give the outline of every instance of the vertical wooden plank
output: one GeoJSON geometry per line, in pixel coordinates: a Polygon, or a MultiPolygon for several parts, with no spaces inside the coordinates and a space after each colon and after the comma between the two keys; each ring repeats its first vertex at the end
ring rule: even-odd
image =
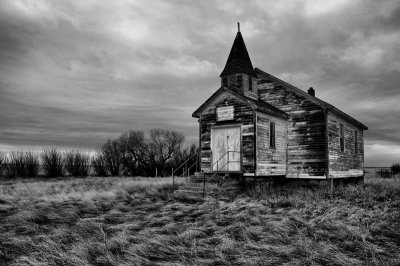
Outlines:
{"type": "Polygon", "coordinates": [[[289,131],[288,126],[288,122],[286,122],[286,171],[285,175],[289,174],[288,173],[288,169],[289,155],[289,141],[287,140],[289,131]]]}
{"type": "Polygon", "coordinates": [[[328,123],[328,111],[325,111],[325,144],[326,162],[326,167],[325,171],[326,175],[326,178],[329,178],[329,140],[328,123]]]}
{"type": "Polygon", "coordinates": [[[202,155],[201,138],[201,124],[202,126],[201,119],[201,113],[198,120],[199,126],[199,142],[198,151],[197,164],[198,164],[196,168],[198,168],[201,173],[201,166],[202,162],[201,161],[202,155]]]}
{"type": "Polygon", "coordinates": [[[257,176],[258,174],[258,165],[257,167],[258,162],[257,157],[258,151],[257,134],[257,114],[254,110],[253,112],[253,116],[254,132],[254,175],[257,176]]]}

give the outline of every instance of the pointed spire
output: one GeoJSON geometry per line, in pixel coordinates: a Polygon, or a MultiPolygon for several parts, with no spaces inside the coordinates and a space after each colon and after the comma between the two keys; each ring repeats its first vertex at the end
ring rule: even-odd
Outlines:
{"type": "Polygon", "coordinates": [[[240,24],[238,21],[238,31],[233,44],[228,58],[225,67],[220,76],[220,77],[229,75],[233,74],[244,73],[254,76],[255,74],[249,55],[242,36],[240,30],[240,24]]]}

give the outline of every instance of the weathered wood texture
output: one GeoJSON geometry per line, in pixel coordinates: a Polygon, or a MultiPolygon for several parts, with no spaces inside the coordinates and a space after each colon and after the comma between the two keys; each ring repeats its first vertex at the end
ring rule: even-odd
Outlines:
{"type": "Polygon", "coordinates": [[[288,140],[287,177],[294,178],[322,178],[326,173],[326,145],[325,134],[326,130],[325,123],[325,113],[321,107],[307,99],[303,96],[293,92],[277,82],[269,80],[261,76],[258,85],[258,93],[261,99],[289,114],[291,117],[288,121],[288,140]]]}
{"type": "Polygon", "coordinates": [[[256,164],[257,164],[256,168],[257,176],[267,176],[286,175],[287,133],[287,123],[284,119],[280,119],[266,114],[257,113],[256,118],[256,164]],[[270,122],[275,122],[275,148],[271,148],[270,139],[270,122]]]}
{"type": "MultiPolygon", "coordinates": [[[[241,128],[239,124],[234,126],[229,126],[213,127],[211,130],[211,141],[212,157],[213,171],[240,171],[241,165],[241,128]]],[[[233,106],[232,109],[233,112],[233,106]]]]}
{"type": "MultiPolygon", "coordinates": [[[[257,91],[257,82],[256,78],[252,77],[252,78],[247,74],[242,73],[244,74],[236,74],[230,75],[226,77],[228,82],[227,87],[244,95],[250,98],[256,99],[258,98],[257,91]],[[241,75],[242,77],[242,85],[239,89],[237,86],[237,76],[238,76],[241,75]],[[250,87],[250,82],[252,83],[250,87]],[[251,86],[251,91],[250,89],[251,86]]],[[[221,83],[222,81],[224,79],[221,79],[221,83]]],[[[222,85],[224,85],[223,82],[222,85]]]]}
{"type": "Polygon", "coordinates": [[[226,92],[225,92],[220,95],[201,112],[200,127],[201,149],[201,169],[204,171],[208,171],[211,166],[211,149],[210,145],[211,139],[211,129],[213,126],[237,124],[241,126],[241,133],[242,137],[241,141],[242,147],[242,171],[245,173],[254,173],[254,132],[253,109],[249,104],[226,92]],[[232,120],[218,121],[217,120],[216,108],[225,106],[234,106],[234,115],[232,120]]]}
{"type": "Polygon", "coordinates": [[[363,175],[364,163],[363,129],[362,130],[333,114],[328,113],[328,139],[329,161],[329,175],[336,178],[341,177],[355,177],[363,175]],[[344,128],[344,151],[341,150],[340,143],[340,124],[343,124],[344,128]],[[357,131],[357,143],[355,140],[355,131],[357,131]],[[358,152],[355,151],[357,147],[358,152]],[[358,147],[354,146],[357,144],[358,147]]]}

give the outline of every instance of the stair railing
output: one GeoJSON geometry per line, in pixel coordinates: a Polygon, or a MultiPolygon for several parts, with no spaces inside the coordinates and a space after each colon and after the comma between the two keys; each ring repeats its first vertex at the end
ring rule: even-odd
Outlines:
{"type": "Polygon", "coordinates": [[[178,170],[182,169],[183,170],[181,175],[176,176],[176,178],[186,177],[186,175],[189,176],[189,172],[191,168],[192,168],[198,164],[198,158],[195,160],[197,161],[188,167],[188,162],[196,156],[197,158],[198,154],[199,153],[196,153],[191,156],[184,162],[178,167],[176,169],[172,169],[172,173],[173,187],[175,186],[175,176],[178,171],[178,170]]]}
{"type": "Polygon", "coordinates": [[[216,171],[213,171],[213,175],[206,180],[205,173],[203,176],[203,199],[205,196],[205,189],[206,183],[210,182],[212,180],[220,173],[221,173],[223,168],[227,165],[228,167],[227,171],[228,170],[229,172],[229,163],[234,162],[241,162],[239,161],[231,161],[229,158],[229,154],[232,153],[237,153],[241,154],[241,152],[239,151],[228,151],[222,155],[216,162],[211,165],[211,167],[204,173],[209,172],[211,172],[215,164],[217,164],[217,168],[216,171]],[[225,157],[227,154],[227,158],[228,157],[226,162],[220,168],[218,167],[218,163],[221,159],[225,157]]]}

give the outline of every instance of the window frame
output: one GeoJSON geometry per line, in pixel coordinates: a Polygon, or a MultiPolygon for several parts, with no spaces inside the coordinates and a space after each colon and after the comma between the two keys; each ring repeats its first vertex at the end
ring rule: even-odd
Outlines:
{"type": "Polygon", "coordinates": [[[343,147],[345,146],[344,143],[344,124],[340,123],[339,126],[339,137],[340,151],[343,152],[344,152],[345,148],[343,147]]]}
{"type": "Polygon", "coordinates": [[[355,155],[358,155],[359,154],[358,147],[358,131],[356,130],[354,130],[354,149],[355,155]]]}
{"type": "Polygon", "coordinates": [[[270,143],[269,143],[270,148],[276,149],[276,126],[275,122],[271,121],[270,122],[269,129],[270,133],[269,131],[270,135],[269,137],[270,143]]]}
{"type": "Polygon", "coordinates": [[[253,83],[252,78],[253,77],[249,76],[249,91],[253,92],[253,83]]]}

